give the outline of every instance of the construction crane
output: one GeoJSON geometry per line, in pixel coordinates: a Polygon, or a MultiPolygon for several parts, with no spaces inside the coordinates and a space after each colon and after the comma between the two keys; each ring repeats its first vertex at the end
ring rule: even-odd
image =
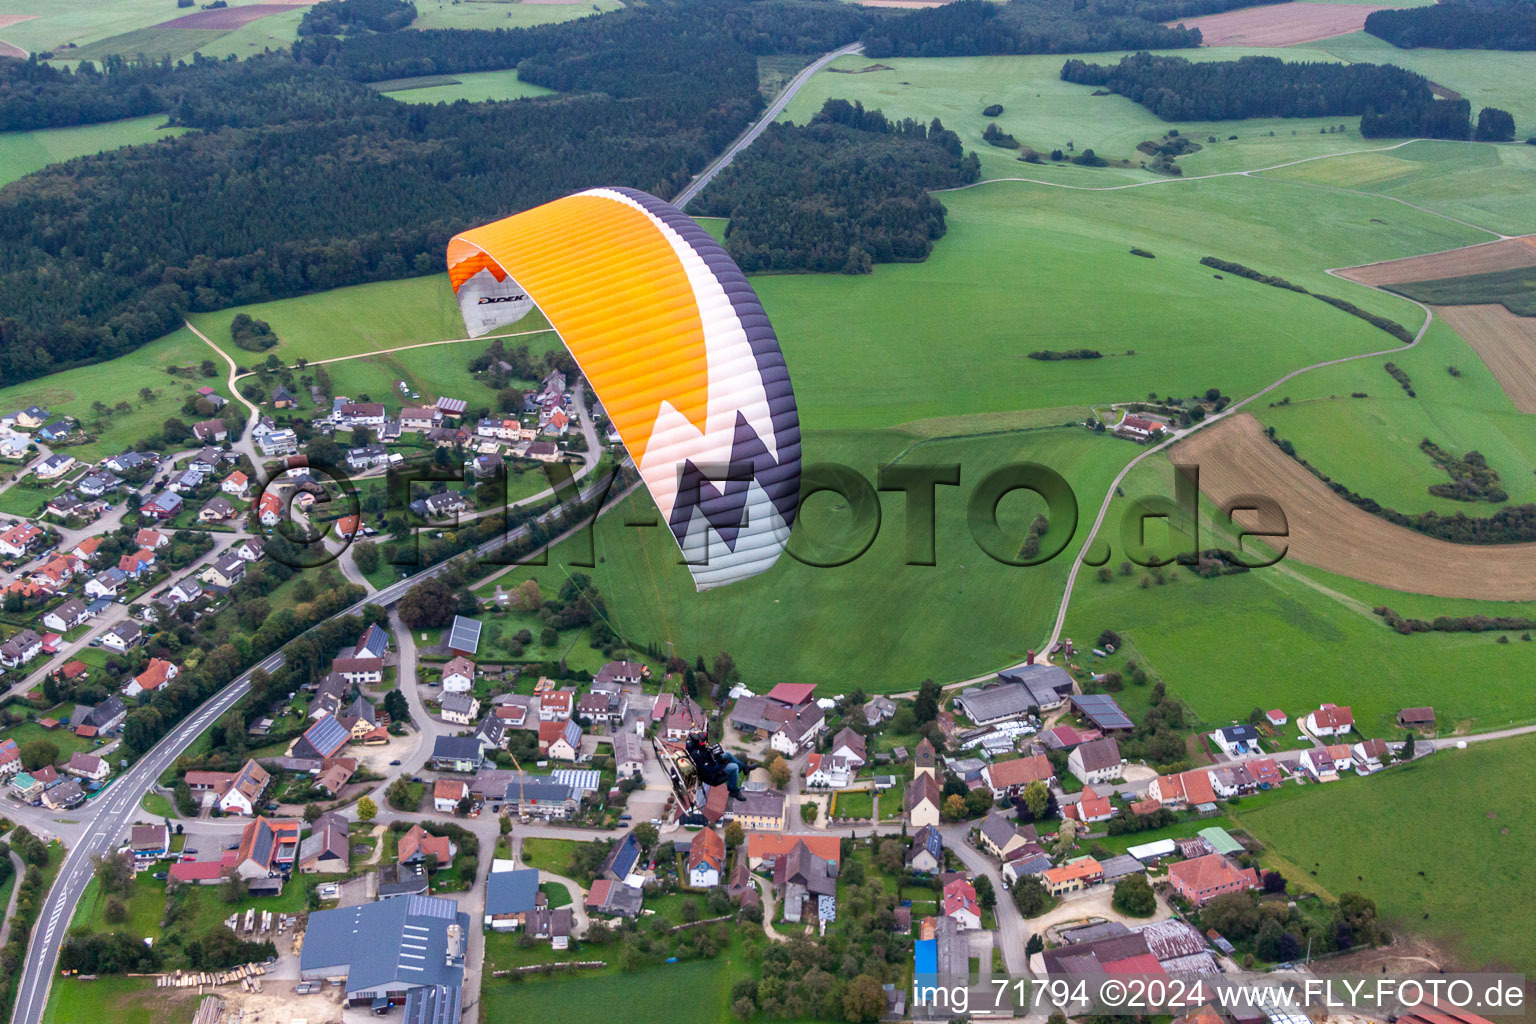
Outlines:
{"type": "Polygon", "coordinates": [[[519,822],[527,825],[531,820],[531,816],[526,812],[525,785],[526,774],[521,767],[515,756],[509,753],[518,773],[519,795],[519,822]]]}

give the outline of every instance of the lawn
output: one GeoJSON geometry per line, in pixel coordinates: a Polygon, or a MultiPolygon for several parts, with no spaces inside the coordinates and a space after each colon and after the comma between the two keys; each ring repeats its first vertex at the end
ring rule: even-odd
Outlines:
{"type": "Polygon", "coordinates": [[[0,737],[14,739],[20,747],[32,741],[41,739],[53,743],[58,749],[60,762],[67,760],[73,753],[90,751],[97,746],[95,742],[77,736],[67,728],[48,730],[32,721],[26,721],[3,731],[0,737]]]}
{"type": "MultiPolygon", "coordinates": [[[[485,1020],[529,1019],[554,1024],[586,1024],[596,1016],[613,1013],[615,1007],[623,1007],[623,1019],[641,1024],[715,1024],[729,1018],[730,988],[738,979],[750,975],[754,968],[738,938],[715,958],[645,968],[632,973],[584,972],[547,978],[533,978],[517,983],[487,977],[481,993],[485,1020]]],[[[619,948],[613,945],[588,948],[583,954],[614,962],[619,948]]]]}
{"type": "Polygon", "coordinates": [[[69,929],[86,928],[92,931],[124,931],[138,938],[152,937],[158,941],[162,934],[160,925],[165,907],[165,883],[156,881],[152,877],[153,872],[145,872],[135,876],[132,891],[127,901],[129,916],[125,922],[115,924],[107,922],[105,915],[107,899],[102,896],[96,878],[89,880],[74,911],[69,929]]]}
{"type": "MultiPolygon", "coordinates": [[[[479,340],[462,343],[430,346],[340,361],[326,366],[336,392],[360,400],[360,396],[383,403],[394,413],[402,406],[419,403],[399,393],[397,382],[402,380],[421,396],[420,403],[430,403],[441,395],[465,399],[471,413],[479,408],[497,409],[497,393],[487,382],[471,376],[467,365],[490,346],[490,340],[479,340]]],[[[531,352],[538,354],[560,343],[552,331],[509,339],[511,345],[527,344],[531,352]]],[[[539,324],[528,326],[514,325],[514,331],[535,330],[539,324]]]]}
{"type": "Polygon", "coordinates": [[[140,804],[146,812],[164,818],[174,818],[178,817],[174,807],[168,798],[158,793],[146,793],[140,804]]]}
{"type": "Polygon", "coordinates": [[[570,905],[572,901],[569,890],[563,884],[552,882],[540,883],[539,890],[545,895],[548,907],[552,909],[570,905]]]}
{"type": "Polygon", "coordinates": [[[531,867],[572,878],[573,865],[576,849],[582,844],[574,840],[527,838],[522,843],[522,867],[531,867]]]}
{"type": "MultiPolygon", "coordinates": [[[[83,47],[88,43],[158,25],[193,11],[181,10],[165,0],[115,0],[111,3],[95,4],[66,4],[51,0],[7,0],[6,14],[34,15],[32,19],[7,26],[3,34],[5,40],[28,50],[58,49],[60,57],[69,60],[77,59],[78,51],[72,52],[61,48],[68,42],[83,47]]],[[[229,6],[242,6],[262,0],[230,0],[229,6]]]]}
{"type": "Polygon", "coordinates": [[[140,438],[160,431],[165,420],[173,416],[191,422],[181,408],[185,398],[206,384],[228,399],[225,378],[228,370],[223,361],[191,332],[183,328],[116,359],[73,369],[0,389],[0,407],[8,410],[37,404],[48,408],[52,414],[68,413],[79,419],[84,429],[98,437],[94,442],[62,450],[78,459],[88,461],[124,451],[140,438]],[[203,360],[212,358],[218,366],[218,376],[169,376],[168,367],[190,367],[194,372],[203,360]],[[131,408],[101,416],[91,409],[96,401],[110,407],[125,401],[131,408]],[[155,393],[147,402],[138,391],[146,386],[155,393]]]}
{"type": "MultiPolygon", "coordinates": [[[[164,114],[141,117],[82,126],[26,131],[0,132],[0,186],[54,163],[127,145],[148,143],[158,138],[179,135],[184,129],[161,129],[165,122],[164,114]]],[[[7,38],[13,33],[14,27],[4,30],[7,38]]]]}
{"type": "Polygon", "coordinates": [[[851,791],[836,793],[832,812],[834,817],[851,818],[864,820],[873,818],[873,793],[868,791],[851,791]]]}
{"type": "Polygon", "coordinates": [[[82,1021],[111,1021],[115,1024],[157,1024],[168,1019],[188,1019],[202,996],[192,990],[157,990],[151,977],[107,976],[94,981],[83,981],[78,978],[55,978],[42,1019],[43,1024],[75,1024],[82,1021]]]}
{"type": "Polygon", "coordinates": [[[61,493],[61,488],[52,484],[39,486],[34,483],[34,477],[29,476],[0,492],[0,512],[20,517],[31,518],[39,516],[47,502],[61,493]]]}
{"type": "Polygon", "coordinates": [[[389,95],[393,99],[408,103],[451,103],[461,100],[476,102],[495,100],[508,100],[553,94],[553,90],[521,81],[515,69],[508,70],[428,77],[419,79],[402,79],[375,84],[374,88],[389,95]]]}
{"type": "Polygon", "coordinates": [[[1536,783],[1536,737],[1528,736],[1444,751],[1413,764],[1351,784],[1290,788],[1255,810],[1240,808],[1237,813],[1244,826],[1311,876],[1333,896],[1355,890],[1374,898],[1383,917],[1396,928],[1427,935],[1470,969],[1536,970],[1536,935],[1526,926],[1536,893],[1536,809],[1529,797],[1536,783]],[[1420,844],[1390,841],[1406,827],[1425,835],[1457,836],[1459,856],[1443,860],[1425,856],[1420,844]],[[1468,864],[1488,865],[1487,871],[1466,871],[1468,864]]]}

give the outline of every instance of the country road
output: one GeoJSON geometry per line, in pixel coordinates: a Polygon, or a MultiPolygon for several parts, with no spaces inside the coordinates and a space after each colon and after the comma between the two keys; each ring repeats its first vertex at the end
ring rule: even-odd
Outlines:
{"type": "Polygon", "coordinates": [[[854,43],[825,54],[796,74],[785,86],[754,123],[684,188],[673,200],[674,207],[682,209],[706,187],[718,173],[730,164],[739,153],[749,146],[784,109],[796,93],[818,72],[839,57],[862,52],[862,43],[854,43]]]}

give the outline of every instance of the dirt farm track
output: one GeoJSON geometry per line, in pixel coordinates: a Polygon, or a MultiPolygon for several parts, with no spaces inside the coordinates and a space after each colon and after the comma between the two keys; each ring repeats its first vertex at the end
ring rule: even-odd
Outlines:
{"type": "MultiPolygon", "coordinates": [[[[1266,438],[1258,421],[1248,414],[1239,414],[1194,434],[1171,449],[1170,458],[1177,464],[1198,464],[1202,491],[1219,504],[1245,494],[1262,494],[1278,502],[1285,514],[1289,531],[1288,558],[1369,583],[1403,591],[1449,597],[1494,600],[1536,600],[1536,543],[1481,546],[1450,544],[1392,524],[1351,505],[1266,438]]],[[[1238,520],[1253,528],[1254,522],[1239,512],[1238,520]]]]}
{"type": "Polygon", "coordinates": [[[1278,47],[1317,41],[1361,30],[1367,14],[1384,8],[1365,4],[1341,4],[1294,2],[1243,9],[1167,23],[1200,29],[1204,46],[1278,47]]]}

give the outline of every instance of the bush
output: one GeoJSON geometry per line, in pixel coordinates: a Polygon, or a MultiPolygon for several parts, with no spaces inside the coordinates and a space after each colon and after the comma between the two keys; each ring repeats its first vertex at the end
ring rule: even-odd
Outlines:
{"type": "Polygon", "coordinates": [[[1004,107],[1000,104],[994,104],[989,105],[983,109],[983,116],[990,117],[996,117],[1000,115],[1004,112],[1004,107]]]}

